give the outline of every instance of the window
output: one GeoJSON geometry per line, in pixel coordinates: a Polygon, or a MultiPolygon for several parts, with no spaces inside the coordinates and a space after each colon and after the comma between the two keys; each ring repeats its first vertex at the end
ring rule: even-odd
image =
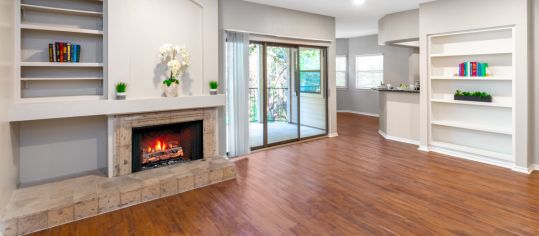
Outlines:
{"type": "Polygon", "coordinates": [[[300,93],[315,93],[319,94],[321,91],[321,54],[322,50],[315,48],[300,48],[299,50],[300,68],[299,66],[300,74],[300,93]]]}
{"type": "Polygon", "coordinates": [[[336,87],[339,88],[347,88],[347,57],[345,56],[337,56],[336,61],[336,87]]]}
{"type": "Polygon", "coordinates": [[[369,89],[378,87],[383,81],[383,55],[365,55],[361,56],[356,56],[356,89],[369,89]]]}

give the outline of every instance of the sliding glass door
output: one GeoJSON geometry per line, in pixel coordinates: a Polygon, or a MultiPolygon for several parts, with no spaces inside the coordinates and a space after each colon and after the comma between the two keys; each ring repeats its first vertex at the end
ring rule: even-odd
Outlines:
{"type": "Polygon", "coordinates": [[[295,62],[294,58],[297,53],[297,49],[289,46],[266,46],[266,86],[265,90],[266,94],[266,110],[267,118],[266,122],[267,144],[273,144],[296,140],[299,138],[298,121],[298,116],[293,116],[292,112],[297,114],[297,106],[292,105],[294,101],[297,101],[297,93],[293,90],[295,82],[295,62]]]}
{"type": "Polygon", "coordinates": [[[325,67],[325,50],[318,48],[299,47],[299,81],[300,85],[299,89],[300,93],[300,98],[299,102],[300,108],[300,116],[301,122],[300,138],[304,138],[322,135],[326,134],[327,130],[327,112],[326,75],[327,75],[325,67]]]}
{"type": "Polygon", "coordinates": [[[327,134],[327,108],[326,93],[324,48],[306,48],[293,45],[289,45],[262,43],[252,43],[250,47],[249,62],[250,85],[249,94],[250,124],[250,144],[252,149],[256,149],[300,140],[305,138],[323,135],[327,134]]]}

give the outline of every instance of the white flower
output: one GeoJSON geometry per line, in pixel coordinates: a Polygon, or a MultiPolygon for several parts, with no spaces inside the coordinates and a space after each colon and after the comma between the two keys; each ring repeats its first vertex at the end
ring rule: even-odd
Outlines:
{"type": "Polygon", "coordinates": [[[185,46],[175,46],[171,44],[165,44],[160,47],[159,51],[161,60],[164,62],[167,62],[167,65],[171,72],[171,76],[178,78],[183,74],[186,69],[190,66],[191,62],[191,57],[185,46]]]}
{"type": "Polygon", "coordinates": [[[183,70],[183,67],[181,63],[177,60],[171,60],[171,61],[167,63],[167,65],[170,69],[172,73],[172,76],[177,77],[178,77],[182,74],[183,70]]]}

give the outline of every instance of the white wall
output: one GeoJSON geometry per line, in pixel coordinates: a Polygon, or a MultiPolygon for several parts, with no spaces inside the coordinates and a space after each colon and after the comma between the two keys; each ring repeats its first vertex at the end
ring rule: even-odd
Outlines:
{"type": "Polygon", "coordinates": [[[529,61],[529,53],[528,14],[528,6],[531,2],[527,0],[477,0],[473,1],[463,0],[440,0],[428,3],[420,5],[420,43],[421,47],[420,58],[420,74],[422,87],[421,100],[421,146],[428,146],[428,95],[426,91],[427,77],[427,49],[427,35],[432,34],[505,26],[515,26],[516,60],[514,64],[516,73],[516,91],[515,95],[516,113],[516,131],[515,135],[516,143],[516,163],[518,167],[528,168],[530,155],[530,142],[528,129],[530,124],[528,103],[529,97],[528,87],[530,75],[528,67],[529,61]],[[462,10],[464,5],[466,10],[462,10]]]}
{"type": "MultiPolygon", "coordinates": [[[[355,88],[355,81],[356,77],[355,72],[355,58],[357,55],[380,54],[384,54],[384,82],[397,86],[401,83],[413,83],[413,80],[409,81],[410,75],[410,69],[409,58],[414,59],[413,55],[414,49],[401,47],[383,46],[378,45],[378,40],[377,35],[366,36],[348,39],[348,89],[337,89],[338,97],[337,105],[338,110],[342,110],[373,114],[379,114],[379,96],[377,91],[367,90],[359,90],[355,88]]],[[[346,41],[339,41],[336,43],[346,43],[346,41]]],[[[338,48],[344,48],[344,46],[338,46],[338,48]]]]}
{"type": "Polygon", "coordinates": [[[13,92],[15,76],[14,69],[14,23],[14,1],[10,0],[0,0],[0,42],[2,42],[2,50],[0,54],[0,164],[0,192],[0,212],[11,195],[12,191],[16,188],[17,180],[18,168],[16,127],[7,121],[8,111],[8,107],[13,100],[14,93],[13,92]]]}
{"type": "MultiPolygon", "coordinates": [[[[272,39],[276,41],[292,39],[290,42],[298,43],[304,41],[300,39],[321,40],[325,40],[330,41],[328,51],[328,70],[329,110],[329,133],[337,133],[336,111],[335,68],[335,19],[331,17],[302,12],[237,0],[221,0],[219,3],[219,22],[220,50],[222,57],[220,58],[219,69],[220,81],[224,84],[224,52],[224,30],[232,30],[249,32],[261,35],[274,36],[280,36],[272,39]]],[[[221,119],[220,139],[224,139],[224,119],[221,119]]],[[[226,148],[223,142],[220,146],[220,153],[224,153],[226,148]]],[[[223,112],[220,112],[220,116],[223,116],[223,112]]]]}
{"type": "Polygon", "coordinates": [[[389,42],[396,42],[406,40],[419,40],[419,9],[413,9],[415,10],[404,11],[386,15],[379,20],[378,25],[378,33],[379,37],[378,42],[381,45],[385,45],[389,42]]]}
{"type": "Polygon", "coordinates": [[[162,80],[167,77],[166,65],[161,63],[158,55],[160,46],[166,43],[185,46],[192,56],[192,62],[188,71],[181,80],[180,95],[200,95],[209,93],[208,85],[209,81],[218,79],[218,33],[217,29],[218,11],[218,5],[217,0],[158,0],[154,1],[140,0],[130,0],[126,1],[108,1],[107,7],[108,15],[108,58],[109,96],[114,97],[113,85],[120,81],[128,82],[127,97],[157,97],[162,95],[162,80]]]}
{"type": "Polygon", "coordinates": [[[20,184],[24,184],[79,174],[107,168],[107,118],[103,116],[94,117],[74,118],[21,122],[20,127],[20,184]]]}

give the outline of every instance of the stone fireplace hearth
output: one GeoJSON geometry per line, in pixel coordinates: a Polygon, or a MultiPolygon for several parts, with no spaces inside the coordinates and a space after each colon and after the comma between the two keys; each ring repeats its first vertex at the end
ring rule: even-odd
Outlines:
{"type": "MultiPolygon", "coordinates": [[[[217,108],[206,108],[152,113],[121,115],[114,116],[113,137],[113,155],[108,158],[113,168],[109,167],[110,177],[90,175],[16,190],[6,208],[0,217],[0,233],[7,236],[26,234],[63,224],[127,207],[232,179],[236,177],[235,165],[226,158],[217,156],[217,132],[216,125],[217,108]],[[202,122],[202,157],[198,157],[194,154],[183,153],[183,157],[190,156],[190,160],[161,166],[133,173],[133,138],[133,131],[145,127],[154,127],[181,124],[190,124],[202,122]]],[[[184,134],[178,134],[180,144],[175,144],[176,140],[168,141],[172,148],[179,157],[179,146],[186,149],[197,145],[187,142],[182,143],[181,138],[185,138],[184,134]]]]}

